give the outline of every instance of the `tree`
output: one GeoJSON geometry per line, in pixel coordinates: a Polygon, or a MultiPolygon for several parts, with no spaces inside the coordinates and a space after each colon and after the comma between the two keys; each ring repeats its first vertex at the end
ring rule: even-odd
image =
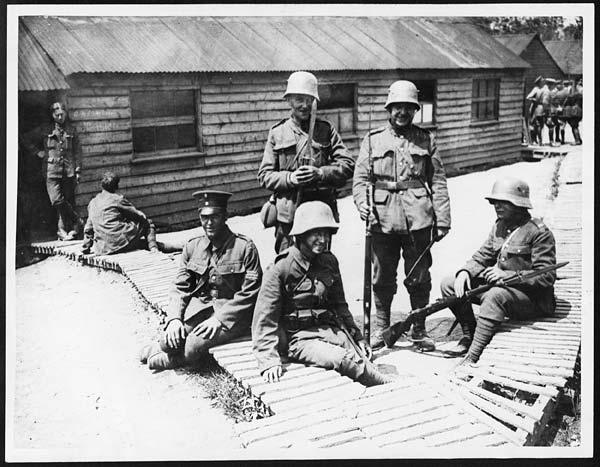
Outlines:
{"type": "MultiPolygon", "coordinates": [[[[543,16],[538,17],[514,16],[509,16],[505,17],[478,17],[474,18],[474,22],[494,35],[511,34],[526,34],[539,33],[542,40],[554,40],[564,38],[565,34],[564,18],[556,16],[551,17],[543,16]]],[[[573,30],[569,27],[569,31],[573,30]]]]}
{"type": "Polygon", "coordinates": [[[565,27],[563,31],[565,36],[565,40],[583,40],[583,17],[576,17],[574,25],[573,23],[569,24],[565,27]]]}

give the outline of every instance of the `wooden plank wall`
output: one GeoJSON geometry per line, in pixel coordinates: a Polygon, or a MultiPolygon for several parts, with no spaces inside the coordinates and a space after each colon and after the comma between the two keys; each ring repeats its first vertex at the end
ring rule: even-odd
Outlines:
{"type": "MultiPolygon", "coordinates": [[[[230,205],[233,214],[242,214],[258,210],[269,194],[259,186],[256,177],[269,128],[290,113],[283,97],[288,73],[217,73],[212,74],[184,74],[122,75],[106,74],[77,76],[68,95],[68,107],[82,142],[83,171],[77,197],[77,207],[85,216],[87,203],[99,190],[99,181],[104,170],[115,170],[121,177],[120,191],[155,221],[181,227],[193,225],[197,219],[196,203],[190,196],[197,189],[220,189],[235,192],[230,205]],[[199,91],[199,109],[201,121],[203,154],[141,162],[133,162],[129,92],[131,88],[139,89],[144,87],[193,88],[199,91]]],[[[351,154],[357,156],[360,143],[368,129],[370,112],[372,129],[386,124],[387,113],[383,107],[390,83],[397,79],[425,79],[438,78],[438,104],[436,110],[438,144],[448,170],[518,157],[520,153],[520,114],[522,91],[522,72],[511,75],[502,71],[491,75],[502,78],[499,122],[478,127],[470,125],[471,79],[480,75],[475,72],[457,72],[453,74],[434,72],[365,71],[361,72],[328,72],[316,73],[321,83],[357,83],[357,130],[355,135],[343,135],[351,154]]],[[[350,193],[350,182],[341,193],[350,193]]]]}

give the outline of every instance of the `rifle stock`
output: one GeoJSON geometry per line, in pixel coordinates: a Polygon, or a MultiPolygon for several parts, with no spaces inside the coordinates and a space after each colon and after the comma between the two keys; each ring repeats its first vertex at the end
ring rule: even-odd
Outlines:
{"type": "Polygon", "coordinates": [[[366,342],[370,344],[370,323],[372,299],[372,244],[371,221],[374,216],[373,211],[374,182],[373,178],[373,166],[371,142],[371,111],[369,113],[368,148],[368,164],[369,162],[368,176],[369,180],[367,185],[366,194],[369,213],[366,220],[365,226],[365,247],[364,270],[363,303],[363,332],[366,342]]]}
{"type": "Polygon", "coordinates": [[[483,285],[468,291],[461,297],[453,296],[440,299],[427,306],[411,311],[404,321],[400,321],[383,331],[383,338],[387,347],[391,348],[400,336],[408,331],[413,323],[419,318],[423,318],[446,308],[472,300],[474,297],[487,291],[493,287],[512,286],[523,282],[528,279],[547,273],[560,268],[569,263],[566,261],[550,266],[524,274],[517,273],[506,280],[483,285]]]}

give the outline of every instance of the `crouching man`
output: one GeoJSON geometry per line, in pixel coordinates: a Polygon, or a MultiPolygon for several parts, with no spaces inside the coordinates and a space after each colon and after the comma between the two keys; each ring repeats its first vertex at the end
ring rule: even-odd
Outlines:
{"type": "Polygon", "coordinates": [[[232,232],[227,225],[227,201],[231,194],[217,191],[199,191],[192,195],[200,201],[200,219],[205,235],[190,239],[184,247],[179,267],[171,293],[165,329],[159,343],[144,347],[140,355],[140,362],[147,363],[150,370],[163,370],[199,362],[206,355],[209,348],[226,343],[236,338],[249,333],[252,316],[261,282],[262,274],[258,252],[253,242],[247,237],[232,232]]]}
{"type": "Polygon", "coordinates": [[[117,193],[120,177],[115,173],[108,171],[103,174],[101,184],[102,190],[88,203],[88,218],[84,228],[84,241],[82,245],[82,253],[86,254],[90,253],[93,245],[94,255],[106,255],[141,249],[147,249],[151,251],[170,251],[181,250],[181,248],[174,245],[167,245],[157,242],[154,224],[143,212],[137,209],[122,195],[117,193]]]}
{"type": "Polygon", "coordinates": [[[279,351],[298,362],[334,370],[368,386],[389,382],[392,378],[379,372],[374,364],[370,362],[371,350],[356,325],[348,309],[337,259],[328,249],[332,234],[338,230],[331,208],[322,201],[308,201],[298,207],[290,234],[295,237],[295,243],[277,256],[273,264],[267,271],[259,295],[252,325],[253,348],[261,374],[267,382],[276,382],[283,375],[282,360],[279,351]]]}
{"type": "MultiPolygon", "coordinates": [[[[497,180],[488,199],[496,211],[497,219],[486,241],[465,265],[452,277],[447,277],[442,281],[441,288],[443,297],[455,295],[462,298],[467,290],[486,283],[493,283],[511,276],[516,272],[525,273],[556,264],[555,251],[555,242],[552,232],[538,219],[532,219],[528,211],[532,207],[529,197],[529,186],[523,181],[509,177],[497,180]]],[[[557,274],[553,271],[530,279],[519,285],[509,287],[503,286],[493,287],[476,298],[475,303],[481,304],[477,322],[470,303],[451,309],[461,326],[463,336],[455,348],[446,352],[456,356],[466,355],[466,362],[477,362],[485,346],[489,343],[501,322],[506,318],[526,320],[553,315],[555,306],[553,285],[557,274]]]]}

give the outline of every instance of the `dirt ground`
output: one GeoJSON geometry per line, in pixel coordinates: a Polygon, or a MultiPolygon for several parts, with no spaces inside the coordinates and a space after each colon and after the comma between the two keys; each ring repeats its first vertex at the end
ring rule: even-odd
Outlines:
{"type": "MultiPolygon", "coordinates": [[[[54,257],[16,271],[16,308],[7,310],[15,314],[16,356],[14,390],[14,420],[11,440],[17,453],[28,459],[64,460],[153,459],[190,459],[233,458],[241,447],[233,434],[233,423],[219,410],[213,408],[200,387],[192,382],[184,371],[170,371],[154,374],[136,360],[139,348],[157,336],[159,321],[155,312],[147,308],[124,278],[117,273],[81,266],[60,257],[54,257]]],[[[432,300],[439,297],[439,282],[445,274],[452,274],[486,238],[494,218],[493,209],[483,197],[488,194],[495,179],[503,175],[517,175],[530,182],[534,216],[544,217],[551,207],[548,188],[557,159],[546,159],[535,163],[524,162],[452,178],[448,182],[452,206],[453,228],[450,234],[433,248],[434,264],[431,270],[433,281],[432,300]]],[[[342,226],[333,241],[333,251],[339,258],[348,301],[353,314],[361,323],[364,237],[364,228],[349,196],[339,201],[342,226]]],[[[229,219],[231,229],[255,239],[264,269],[274,258],[272,230],[261,229],[257,214],[229,219]]],[[[408,298],[401,284],[394,303],[393,321],[399,318],[401,310],[407,311],[408,298]]],[[[450,313],[445,310],[427,322],[434,327],[441,321],[446,328],[450,313]]]]}

